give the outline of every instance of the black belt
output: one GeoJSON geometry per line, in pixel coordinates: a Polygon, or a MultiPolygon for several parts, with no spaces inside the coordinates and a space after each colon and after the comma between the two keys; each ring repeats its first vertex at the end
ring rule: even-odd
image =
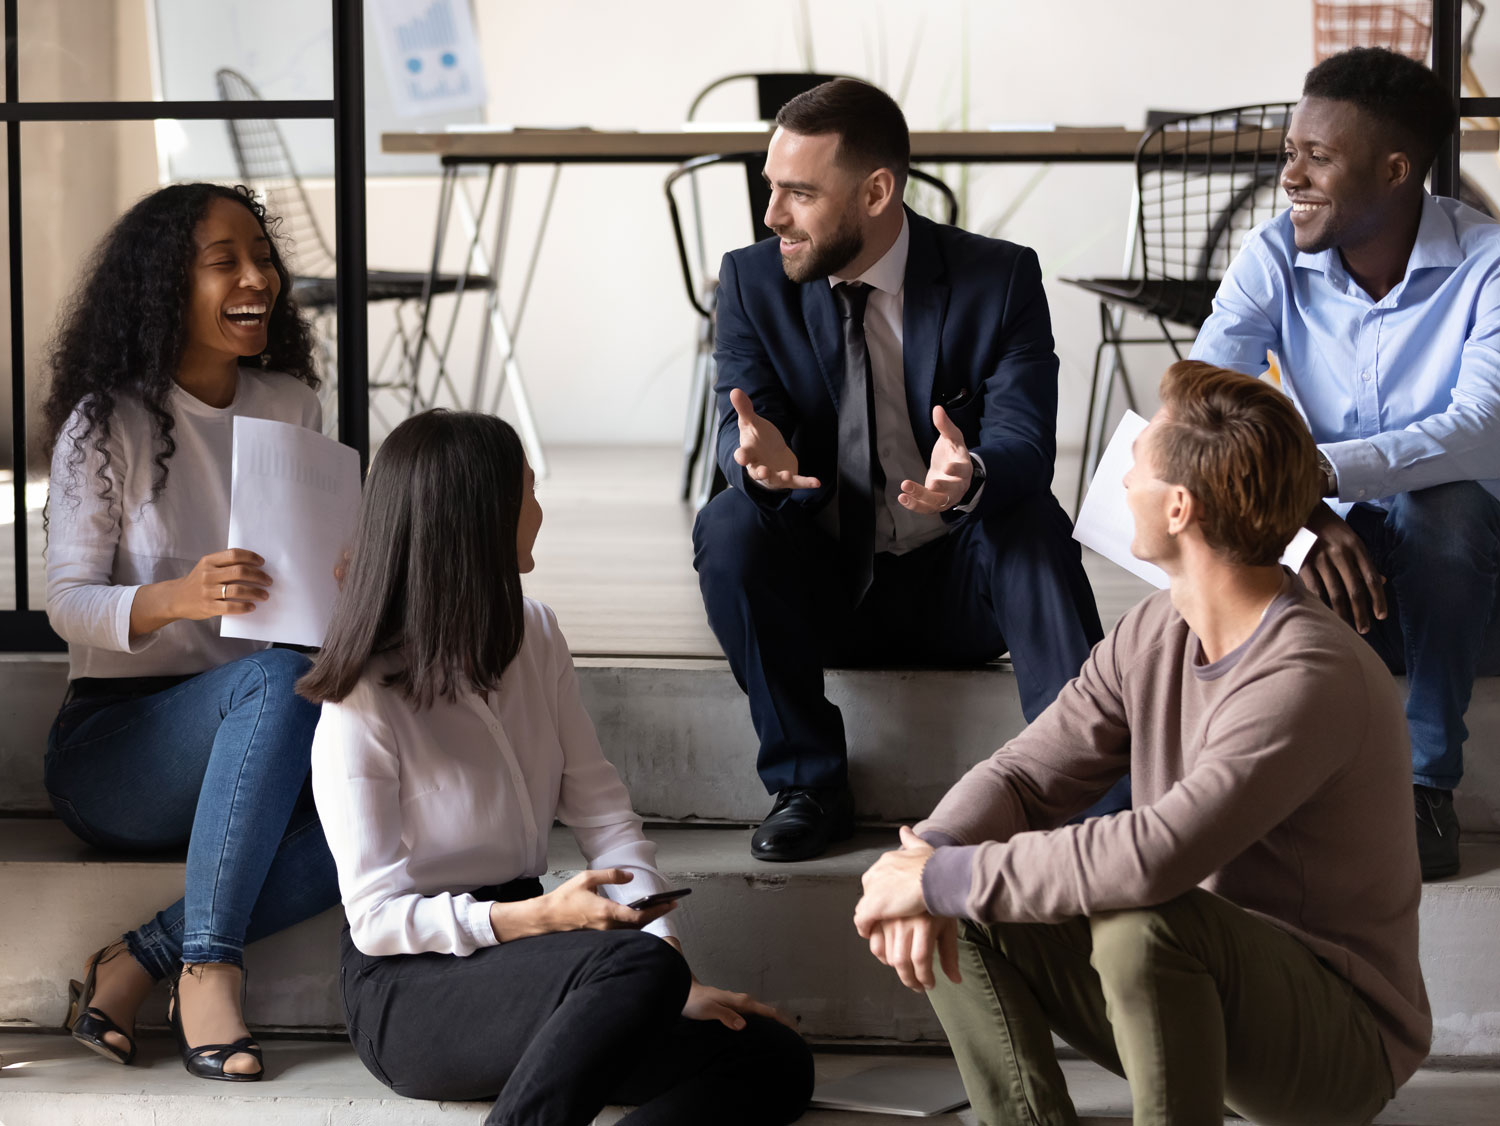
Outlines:
{"type": "Polygon", "coordinates": [[[97,699],[103,697],[138,698],[155,694],[174,687],[191,679],[198,674],[137,677],[88,677],[76,678],[70,681],[66,701],[97,699]]]}

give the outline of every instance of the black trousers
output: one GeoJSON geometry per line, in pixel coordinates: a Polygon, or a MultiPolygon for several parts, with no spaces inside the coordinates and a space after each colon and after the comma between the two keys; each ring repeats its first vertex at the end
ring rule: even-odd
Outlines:
{"type": "Polygon", "coordinates": [[[847,746],[840,712],[824,695],[824,667],[880,664],[958,666],[979,664],[1010,651],[1025,717],[1033,720],[1079,670],[1103,632],[1070,521],[1050,493],[1022,499],[1000,512],[962,519],[949,534],[903,555],[876,554],[872,587],[856,608],[838,576],[837,541],[797,505],[771,510],[731,487],[700,511],[694,527],[695,563],[709,621],[743,690],[759,740],[758,772],[769,793],[791,786],[833,787],[847,785],[847,746]]]}
{"type": "MultiPolygon", "coordinates": [[[[436,953],[372,957],[357,951],[346,925],[342,936],[341,983],[349,1035],[361,1059],[374,1076],[400,1095],[431,1100],[496,1099],[486,1126],[587,1126],[609,1102],[638,1106],[624,1121],[631,1126],[778,1126],[800,1117],[812,1093],[813,1069],[810,1051],[798,1035],[776,1022],[750,1016],[742,1031],[681,1017],[692,977],[679,953],[654,935],[632,930],[561,932],[482,948],[466,958],[436,953]]],[[[539,883],[528,880],[479,891],[484,898],[515,900],[541,893],[539,883]]]]}

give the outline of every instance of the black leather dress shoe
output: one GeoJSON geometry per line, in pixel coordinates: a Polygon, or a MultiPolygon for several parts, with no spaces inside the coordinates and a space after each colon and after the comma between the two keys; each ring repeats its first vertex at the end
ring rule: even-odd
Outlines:
{"type": "Polygon", "coordinates": [[[1452,791],[1437,789],[1414,783],[1417,839],[1423,881],[1443,878],[1457,874],[1460,865],[1459,842],[1460,830],[1452,800],[1452,791]]]}
{"type": "Polygon", "coordinates": [[[853,833],[853,802],[849,789],[820,789],[793,787],[780,791],[770,813],[752,836],[751,853],[758,860],[783,862],[810,859],[823,853],[833,842],[849,838],[853,833]]]}

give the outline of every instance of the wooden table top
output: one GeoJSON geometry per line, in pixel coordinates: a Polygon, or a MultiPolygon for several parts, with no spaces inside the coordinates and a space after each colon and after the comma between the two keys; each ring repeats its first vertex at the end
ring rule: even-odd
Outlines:
{"type": "MultiPolygon", "coordinates": [[[[701,155],[761,150],[769,143],[770,129],[640,131],[467,129],[456,131],[387,132],[382,135],[382,152],[432,155],[452,161],[538,163],[675,163],[701,155]]],[[[911,133],[912,159],[925,162],[1029,162],[1078,161],[1127,162],[1132,160],[1142,132],[1123,128],[1062,128],[1048,131],[951,131],[911,133]]]]}
{"type": "MultiPolygon", "coordinates": [[[[382,134],[382,152],[431,155],[453,163],[673,163],[708,154],[752,151],[766,147],[770,129],[621,131],[582,129],[515,129],[498,128],[449,131],[395,131],[382,134]]],[[[912,160],[923,162],[983,163],[1124,163],[1132,161],[1144,131],[1119,127],[1061,127],[1051,130],[928,131],[911,133],[912,160]]],[[[1463,152],[1496,152],[1500,135],[1496,130],[1464,130],[1461,143],[1463,152]]]]}

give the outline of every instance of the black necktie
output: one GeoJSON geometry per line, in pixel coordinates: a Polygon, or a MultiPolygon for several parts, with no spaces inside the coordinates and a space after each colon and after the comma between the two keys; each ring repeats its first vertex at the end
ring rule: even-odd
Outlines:
{"type": "Polygon", "coordinates": [[[864,318],[870,290],[864,283],[839,283],[832,290],[841,315],[845,356],[845,374],[838,421],[838,507],[841,554],[852,600],[858,606],[872,582],[876,498],[881,495],[886,481],[875,454],[875,429],[872,376],[864,328],[864,318]]]}

